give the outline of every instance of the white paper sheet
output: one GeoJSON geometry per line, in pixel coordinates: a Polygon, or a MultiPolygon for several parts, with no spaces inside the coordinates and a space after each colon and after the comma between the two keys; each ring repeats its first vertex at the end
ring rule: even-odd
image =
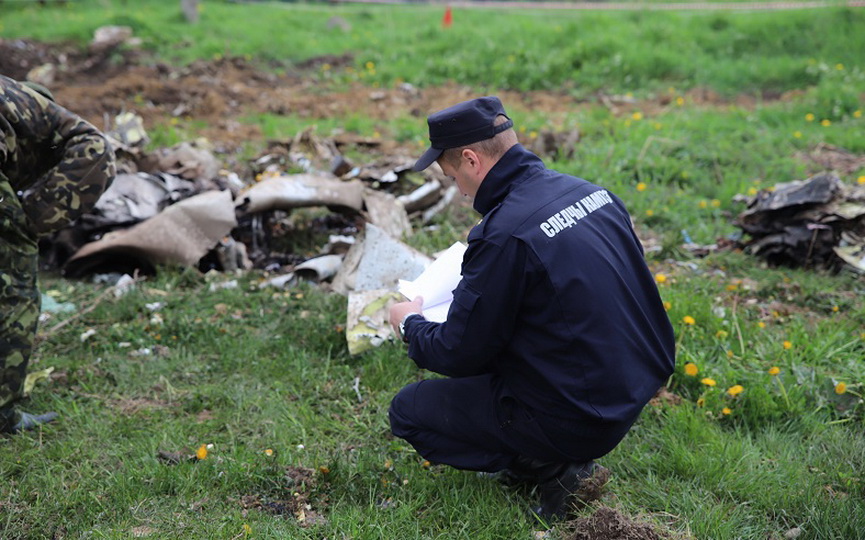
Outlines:
{"type": "Polygon", "coordinates": [[[418,296],[423,297],[423,314],[426,319],[435,322],[444,322],[450,305],[453,299],[453,292],[461,279],[461,266],[466,246],[460,242],[456,242],[434,261],[430,265],[415,281],[399,280],[398,291],[411,301],[418,296]]]}

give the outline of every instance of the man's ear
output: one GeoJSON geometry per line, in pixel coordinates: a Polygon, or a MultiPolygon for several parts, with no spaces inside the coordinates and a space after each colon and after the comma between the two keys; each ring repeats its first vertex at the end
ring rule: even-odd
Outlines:
{"type": "Polygon", "coordinates": [[[471,149],[466,148],[462,150],[462,157],[472,169],[472,170],[477,171],[482,167],[481,159],[478,153],[471,149]]]}

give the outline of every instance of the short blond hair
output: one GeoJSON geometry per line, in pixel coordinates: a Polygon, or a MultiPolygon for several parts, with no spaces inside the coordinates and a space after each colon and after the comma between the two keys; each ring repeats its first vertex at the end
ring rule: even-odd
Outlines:
{"type": "MultiPolygon", "coordinates": [[[[518,142],[516,134],[512,127],[499,133],[488,139],[486,139],[460,147],[445,149],[439,158],[452,167],[458,167],[463,150],[470,149],[478,153],[482,153],[487,156],[497,160],[515,144],[518,142]]],[[[502,115],[498,115],[494,122],[495,127],[503,124],[509,120],[507,116],[502,115]]]]}

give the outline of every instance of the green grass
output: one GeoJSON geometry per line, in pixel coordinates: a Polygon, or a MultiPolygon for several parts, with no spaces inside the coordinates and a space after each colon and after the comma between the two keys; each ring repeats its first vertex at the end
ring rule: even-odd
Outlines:
{"type": "MultiPolygon", "coordinates": [[[[779,538],[797,526],[803,539],[860,538],[864,529],[865,408],[861,399],[865,377],[865,283],[860,275],[771,268],[738,252],[721,252],[696,260],[680,249],[684,235],[704,245],[737,231],[730,220],[744,208],[732,196],[810,175],[820,169],[795,156],[826,143],[863,155],[863,9],[841,9],[770,13],[590,13],[460,9],[449,32],[440,29],[441,6],[396,7],[203,3],[202,22],[195,28],[182,23],[176,1],[133,3],[94,1],[38,7],[29,3],[0,3],[0,36],[86,41],[101,24],[130,24],[157,57],[176,62],[234,54],[293,71],[292,63],[322,55],[355,54],[352,67],[307,71],[322,94],[357,81],[387,87],[406,80],[422,87],[452,80],[486,91],[555,89],[587,99],[556,118],[506,103],[526,144],[537,131],[577,128],[583,134],[573,156],[547,159],[553,167],[598,182],[623,197],[642,233],[659,239],[660,249],[647,255],[676,329],[679,361],[667,388],[683,401],[650,406],[621,445],[602,460],[615,474],[603,502],[674,533],[697,538],[779,538]],[[628,92],[639,99],[613,112],[593,96],[628,92]],[[732,99],[718,104],[700,103],[694,88],[707,88],[732,99]],[[352,31],[326,31],[326,20],[336,14],[351,22],[352,31]],[[733,105],[740,92],[749,95],[748,105],[733,105]]],[[[36,386],[27,409],[60,411],[61,421],[39,431],[0,440],[0,535],[4,538],[530,538],[536,526],[523,512],[531,498],[465,472],[425,463],[408,445],[390,435],[385,411],[401,386],[430,375],[413,367],[401,345],[390,344],[353,358],[345,345],[345,299],[305,285],[289,291],[260,290],[258,271],[239,276],[239,289],[210,291],[208,282],[235,278],[166,268],[127,296],[102,298],[99,286],[43,275],[41,289],[82,309],[95,307],[53,333],[53,326],[75,314],[55,315],[45,323],[31,371],[54,367],[53,379],[36,386]],[[190,456],[209,443],[208,458],[170,465],[158,457],[161,451],[190,456]],[[160,322],[146,305],[161,301],[160,322]],[[309,481],[299,485],[288,480],[306,471],[309,481]]],[[[410,115],[381,123],[356,114],[341,119],[255,114],[242,120],[260,126],[265,138],[289,137],[313,123],[321,134],[340,129],[397,140],[423,149],[425,122],[410,115]]],[[[408,242],[429,253],[462,239],[475,218],[455,206],[408,242]]],[[[201,127],[195,119],[151,132],[156,145],[192,139],[201,127]]],[[[860,168],[841,177],[850,186],[865,174],[860,168]]],[[[552,538],[569,536],[564,526],[552,538]]]]}
{"type": "MultiPolygon", "coordinates": [[[[55,367],[55,382],[38,386],[28,406],[34,410],[58,409],[63,421],[39,432],[2,440],[3,509],[6,528],[13,538],[49,537],[62,530],[71,536],[128,537],[136,527],[149,527],[155,536],[232,538],[249,525],[255,536],[393,538],[465,537],[528,538],[533,525],[521,512],[530,500],[471,474],[424,463],[409,447],[389,435],[385,410],[400,386],[427,375],[413,368],[398,345],[386,345],[358,358],[347,355],[344,338],[345,299],[306,287],[284,292],[257,289],[258,274],[241,276],[239,289],[209,292],[207,280],[191,271],[164,270],[128,296],[104,299],[85,317],[70,324],[41,345],[32,370],[55,367]],[[291,499],[297,491],[328,521],[303,530],[293,515],[273,514],[266,505],[291,499]],[[201,444],[214,444],[206,460],[170,465],[158,460],[159,451],[193,453],[201,444]],[[285,470],[298,467],[312,468],[314,483],[301,489],[286,484],[285,470]],[[160,325],[145,304],[163,301],[160,325]],[[90,327],[97,332],[83,344],[79,336],[90,327]],[[134,352],[161,347],[161,353],[142,356],[134,352]],[[265,506],[244,508],[246,500],[256,500],[265,506]],[[352,387],[357,376],[361,401],[352,387]]],[[[846,381],[856,393],[865,379],[862,283],[857,277],[758,269],[742,255],[728,254],[697,262],[695,268],[668,270],[662,290],[680,342],[679,365],[669,387],[686,401],[678,405],[650,406],[625,442],[603,461],[615,474],[608,502],[635,514],[647,514],[700,538],[758,538],[800,525],[809,538],[851,537],[865,524],[865,513],[856,501],[864,494],[860,473],[865,453],[859,400],[841,402],[830,381],[846,381]],[[684,362],[695,362],[701,370],[697,378],[682,373],[684,362]],[[750,289],[726,287],[741,276],[754,281],[750,289]],[[746,389],[736,398],[724,394],[735,383],[746,389]],[[715,388],[699,384],[698,377],[715,377],[715,388]],[[771,365],[782,368],[777,378],[766,374],[771,365]],[[784,380],[789,402],[780,391],[776,379],[784,380]],[[681,322],[686,314],[695,318],[693,327],[681,322]]],[[[83,308],[95,300],[97,286],[43,277],[43,289],[83,308]]]]}
{"type": "Polygon", "coordinates": [[[407,7],[289,3],[253,3],[201,2],[201,23],[186,25],[175,0],[128,3],[104,0],[81,1],[41,7],[32,2],[3,5],[0,36],[88,42],[96,28],[105,25],[129,25],[146,47],[167,60],[182,62],[238,55],[291,68],[296,63],[324,55],[351,54],[355,62],[346,69],[319,70],[323,80],[358,80],[388,86],[399,80],[423,86],[452,81],[487,88],[507,87],[522,90],[555,89],[586,97],[598,92],[656,92],[671,86],[679,88],[710,87],[728,96],[738,93],[772,94],[820,84],[827,74],[813,65],[844,65],[862,71],[860,51],[865,50],[865,35],[859,30],[865,22],[865,11],[843,8],[773,12],[667,12],[635,11],[620,13],[546,10],[490,9],[456,9],[452,28],[441,28],[442,6],[419,5],[407,7]],[[349,27],[328,24],[332,17],[341,17],[349,27]]]}

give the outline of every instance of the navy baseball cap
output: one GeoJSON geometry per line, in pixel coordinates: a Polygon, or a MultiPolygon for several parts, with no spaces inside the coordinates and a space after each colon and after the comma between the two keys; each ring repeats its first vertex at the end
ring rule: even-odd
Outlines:
{"type": "Polygon", "coordinates": [[[422,171],[438,159],[445,149],[462,147],[483,140],[489,139],[513,126],[513,121],[509,119],[498,126],[494,125],[496,118],[500,115],[507,116],[500,100],[494,96],[487,96],[463,102],[428,116],[430,146],[411,169],[415,171],[422,171]]]}

